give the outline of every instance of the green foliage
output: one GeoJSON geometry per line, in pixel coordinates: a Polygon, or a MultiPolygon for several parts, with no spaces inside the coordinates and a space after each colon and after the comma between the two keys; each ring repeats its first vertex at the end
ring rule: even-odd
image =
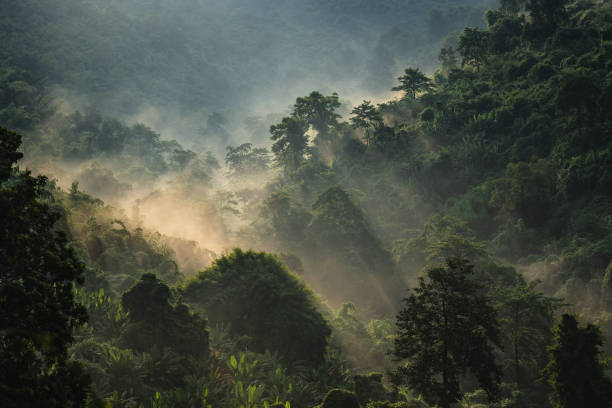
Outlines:
{"type": "Polygon", "coordinates": [[[356,396],[355,393],[349,391],[344,389],[332,389],[326,394],[320,407],[321,408],[359,408],[360,405],[356,396]]]}
{"type": "Polygon", "coordinates": [[[277,352],[288,362],[302,361],[310,365],[317,365],[323,361],[328,337],[330,333],[329,325],[318,311],[314,296],[308,287],[288,271],[277,258],[269,254],[237,249],[230,254],[217,259],[212,266],[199,273],[197,277],[187,282],[184,288],[185,300],[203,309],[212,324],[225,323],[230,325],[230,333],[235,336],[246,336],[250,338],[249,347],[261,353],[267,350],[277,352]]]}
{"type": "Polygon", "coordinates": [[[394,355],[400,360],[409,360],[398,368],[397,374],[402,381],[406,381],[415,391],[423,394],[426,400],[435,402],[443,407],[448,407],[462,396],[459,379],[469,370],[487,392],[490,399],[496,399],[502,372],[495,362],[492,345],[500,345],[500,333],[496,312],[482,292],[482,286],[471,279],[473,267],[465,260],[449,259],[445,268],[429,269],[428,274],[429,281],[419,277],[419,285],[409,297],[404,300],[405,307],[397,316],[398,335],[395,341],[394,355]]]}
{"type": "Polygon", "coordinates": [[[384,401],[388,399],[390,393],[385,388],[382,382],[383,375],[379,373],[368,373],[370,374],[356,375],[354,376],[355,388],[355,393],[361,405],[364,406],[371,401],[384,401]]]}
{"type": "Polygon", "coordinates": [[[131,165],[139,164],[156,176],[166,172],[183,170],[197,155],[193,152],[186,150],[175,140],[165,141],[160,139],[160,135],[141,123],[129,126],[115,119],[105,117],[93,109],[89,109],[83,114],[79,111],[61,119],[57,129],[57,134],[51,135],[51,141],[59,142],[60,154],[67,159],[85,160],[100,156],[128,158],[132,161],[131,165]]]}
{"type": "Polygon", "coordinates": [[[551,34],[561,25],[566,23],[568,19],[568,15],[566,7],[570,0],[531,0],[526,3],[526,10],[529,11],[532,18],[532,23],[528,26],[529,28],[528,33],[532,36],[536,36],[541,38],[551,34]]]}
{"type": "Polygon", "coordinates": [[[237,181],[248,177],[259,176],[269,169],[269,154],[267,149],[263,148],[253,148],[251,143],[244,143],[236,147],[227,146],[226,150],[227,150],[225,161],[228,166],[231,173],[230,176],[237,181]]]}
{"type": "Polygon", "coordinates": [[[373,136],[371,129],[375,132],[384,126],[383,122],[383,118],[380,112],[368,101],[363,101],[363,103],[352,110],[351,114],[355,115],[349,120],[354,128],[361,128],[365,129],[365,139],[367,145],[371,144],[373,136]]]}
{"type": "Polygon", "coordinates": [[[506,364],[511,365],[512,377],[519,390],[532,386],[538,380],[539,374],[547,360],[544,351],[551,340],[550,333],[552,326],[554,312],[559,306],[560,300],[548,297],[535,291],[538,281],[527,284],[521,280],[516,285],[499,293],[499,302],[498,309],[500,324],[506,343],[504,347],[510,360],[506,364]]]}
{"type": "Polygon", "coordinates": [[[308,139],[305,134],[308,129],[308,124],[304,120],[294,117],[286,117],[278,124],[270,127],[271,138],[274,142],[271,149],[275,155],[277,164],[283,167],[286,175],[295,170],[304,162],[308,149],[308,139]]]}
{"type": "Polygon", "coordinates": [[[294,107],[293,115],[303,120],[314,128],[318,133],[318,138],[325,139],[328,135],[331,127],[337,124],[337,120],[341,116],[334,112],[340,105],[338,98],[338,94],[334,93],[330,96],[325,96],[314,90],[310,95],[297,98],[294,107]]]}
{"type": "Polygon", "coordinates": [[[612,382],[604,372],[604,365],[600,360],[600,348],[603,341],[600,329],[591,323],[584,327],[579,327],[575,316],[564,313],[559,324],[554,330],[554,343],[549,349],[550,361],[544,372],[553,389],[551,400],[555,408],[566,408],[584,406],[594,406],[609,407],[612,403],[612,382]]]}
{"type": "Polygon", "coordinates": [[[474,28],[468,27],[460,34],[457,50],[462,57],[462,65],[468,64],[475,66],[477,71],[479,71],[481,65],[487,62],[488,49],[489,45],[489,36],[487,32],[474,28]]]}
{"type": "Polygon", "coordinates": [[[67,348],[73,341],[73,330],[81,325],[87,318],[86,310],[74,301],[73,286],[75,282],[82,283],[84,267],[64,234],[54,229],[61,216],[43,201],[48,197],[47,179],[41,176],[34,178],[27,172],[19,172],[14,164],[21,156],[16,150],[20,143],[20,136],[0,127],[0,256],[3,261],[0,277],[0,306],[2,310],[0,321],[0,391],[4,405],[8,407],[34,406],[43,401],[50,407],[75,407],[84,406],[88,384],[88,380],[82,371],[81,365],[68,359],[67,348]]]}
{"type": "Polygon", "coordinates": [[[390,274],[393,268],[388,255],[380,246],[370,229],[360,208],[355,204],[344,190],[338,187],[332,187],[322,193],[312,205],[313,217],[309,224],[307,232],[317,240],[316,244],[324,254],[340,256],[350,263],[349,259],[357,255],[359,260],[365,264],[369,270],[384,274],[390,274]]]}
{"type": "MultiPolygon", "coordinates": [[[[387,368],[383,352],[393,339],[388,314],[400,297],[398,293],[424,269],[449,257],[472,258],[478,287],[462,282],[464,272],[453,274],[443,267],[431,270],[461,288],[448,294],[461,314],[479,323],[477,316],[461,310],[491,296],[497,306],[501,329],[495,354],[503,369],[500,407],[545,406],[546,385],[539,382],[552,315],[562,294],[571,308],[610,332],[610,267],[612,258],[610,114],[612,107],[610,5],[605,1],[509,0],[485,14],[486,29],[476,8],[456,7],[430,13],[429,19],[415,17],[422,2],[291,1],[269,7],[224,5],[202,19],[197,4],[177,7],[167,2],[80,2],[61,0],[48,9],[28,0],[0,7],[0,35],[10,45],[0,50],[0,123],[28,131],[24,151],[29,163],[51,168],[68,160],[81,167],[70,192],[63,192],[52,183],[31,188],[60,214],[54,228],[68,232],[75,251],[87,265],[84,286],[69,287],[91,317],[73,333],[77,341],[70,353],[93,379],[91,405],[156,406],[312,406],[331,388],[354,388],[361,403],[376,407],[426,406],[422,399],[411,399],[405,388],[387,395],[378,376],[349,375],[348,367],[364,371],[387,368]],[[104,112],[118,111],[127,118],[143,94],[155,97],[150,101],[173,101],[190,91],[181,109],[238,97],[245,101],[262,74],[258,61],[272,61],[268,40],[275,29],[300,38],[299,54],[334,77],[355,77],[366,54],[349,45],[378,43],[363,82],[387,88],[396,66],[416,65],[434,71],[414,50],[427,47],[466,23],[471,27],[444,40],[434,81],[411,68],[400,79],[404,98],[375,106],[366,101],[353,109],[350,123],[342,122],[339,96],[315,91],[298,99],[285,119],[271,119],[275,161],[285,172],[280,178],[270,171],[267,150],[247,143],[227,149],[226,162],[236,191],[211,191],[219,165],[210,153],[196,154],[143,125],[129,125],[90,110],[70,114],[54,113],[40,76],[51,86],[59,83],[93,98],[104,112]],[[168,285],[182,281],[174,251],[178,241],[141,229],[138,206],[132,220],[83,191],[111,199],[137,184],[157,181],[178,173],[167,188],[192,202],[214,201],[214,209],[197,205],[207,222],[242,244],[296,255],[302,262],[283,256],[336,307],[349,299],[327,325],[308,290],[269,255],[247,252],[230,253],[178,291],[168,285]],[[227,329],[212,342],[210,356],[201,350],[207,326],[181,303],[182,297],[227,329]],[[330,63],[327,50],[312,48],[311,30],[331,44],[335,58],[355,67],[330,63]],[[233,44],[221,44],[201,30],[238,33],[250,31],[233,44]],[[249,57],[231,62],[224,49],[247,48],[249,57]],[[334,35],[337,22],[360,29],[341,39],[334,35]],[[293,6],[312,18],[282,19],[293,6]],[[135,72],[162,72],[165,80],[145,80],[135,72]],[[211,82],[192,79],[195,71],[215,75],[211,82]],[[251,27],[266,26],[264,47],[251,27]],[[389,32],[378,40],[369,33],[382,27],[389,32]],[[517,267],[500,266],[496,257],[518,263],[517,267]],[[219,79],[228,75],[240,79],[230,85],[219,79]],[[217,55],[215,67],[201,55],[217,55]],[[426,24],[429,38],[415,35],[426,24]],[[109,107],[108,100],[124,100],[134,98],[109,107]],[[386,250],[392,248],[398,269],[386,250]],[[349,48],[338,53],[333,43],[349,48]]],[[[445,365],[416,351],[440,352],[443,344],[426,330],[440,328],[439,303],[414,299],[412,305],[431,317],[419,322],[424,334],[419,341],[401,342],[408,359],[400,373],[420,384],[427,401],[448,404],[483,379],[492,395],[499,373],[491,359],[493,344],[478,353],[475,348],[486,343],[485,323],[470,331],[458,323],[447,343],[458,350],[445,365]],[[443,366],[448,367],[447,388],[443,390],[443,366]]],[[[548,366],[557,394],[581,398],[601,398],[608,381],[588,383],[589,358],[579,358],[564,375],[552,376],[561,364],[548,366]]],[[[12,207],[28,179],[13,167],[19,142],[15,134],[1,133],[0,176],[12,207]]],[[[194,147],[203,152],[210,140],[223,141],[233,135],[229,115],[211,111],[194,147]]],[[[463,394],[462,406],[486,405],[489,395],[481,389],[463,394]]],[[[600,339],[592,329],[582,342],[597,350],[600,339]]],[[[262,120],[248,124],[253,141],[261,137],[262,120]]],[[[65,391],[70,375],[63,376],[56,395],[82,395],[65,391]]],[[[495,327],[490,307],[473,307],[495,327]]],[[[18,228],[29,239],[32,216],[18,228]]],[[[416,290],[440,289],[431,278],[416,290]]],[[[297,72],[286,75],[288,86],[303,74],[297,72]]],[[[45,358],[45,341],[41,347],[32,360],[45,358]]],[[[405,321],[415,321],[420,314],[404,312],[405,321]]],[[[31,252],[18,255],[31,265],[31,252]]],[[[291,61],[291,53],[284,50],[282,60],[291,61]]],[[[243,104],[222,111],[243,110],[243,104]]],[[[146,198],[153,202],[163,191],[146,198]]]]}
{"type": "Polygon", "coordinates": [[[286,246],[290,246],[284,250],[290,250],[293,243],[296,247],[305,238],[304,231],[312,217],[307,211],[292,204],[289,194],[283,191],[278,191],[271,194],[264,203],[262,215],[271,221],[272,233],[279,242],[286,246]]]}
{"type": "Polygon", "coordinates": [[[150,352],[155,346],[161,349],[168,347],[182,355],[196,357],[206,357],[208,353],[208,333],[206,329],[206,322],[196,315],[191,313],[185,305],[179,303],[175,306],[171,304],[172,299],[170,288],[152,274],[144,274],[139,281],[122,295],[122,305],[128,315],[128,323],[122,335],[123,341],[132,349],[142,352],[150,352]]]}
{"type": "Polygon", "coordinates": [[[18,68],[10,67],[5,69],[0,68],[0,125],[8,128],[22,130],[31,130],[45,120],[53,113],[53,109],[50,98],[46,91],[44,82],[40,79],[36,79],[34,75],[18,68]]]}
{"type": "Polygon", "coordinates": [[[430,408],[424,401],[413,399],[415,400],[405,401],[394,402],[384,401],[377,401],[371,402],[367,404],[366,408],[430,408]]]}
{"type": "Polygon", "coordinates": [[[418,94],[430,91],[433,89],[433,84],[430,78],[426,77],[418,68],[415,69],[410,67],[405,70],[404,75],[398,78],[401,85],[392,88],[393,91],[403,91],[405,94],[405,98],[414,100],[418,94]]]}
{"type": "Polygon", "coordinates": [[[486,258],[484,244],[478,241],[466,222],[452,216],[438,214],[431,217],[425,225],[422,231],[418,236],[404,240],[399,240],[394,243],[393,253],[397,263],[407,268],[422,268],[428,265],[437,265],[449,258],[472,259],[486,258]]]}
{"type": "Polygon", "coordinates": [[[513,216],[523,219],[528,227],[537,227],[542,225],[547,219],[556,191],[556,173],[553,164],[543,158],[534,163],[518,163],[509,165],[509,177],[495,181],[491,198],[491,205],[500,209],[501,216],[513,216]]]}
{"type": "MultiPolygon", "coordinates": [[[[333,331],[333,339],[339,344],[342,355],[350,366],[359,372],[364,372],[370,370],[390,370],[392,366],[387,355],[393,343],[393,322],[389,319],[372,319],[366,324],[358,317],[356,307],[351,303],[344,303],[338,311],[335,317],[331,322],[333,331]]],[[[364,402],[360,395],[360,402],[364,402]]],[[[353,378],[357,383],[357,377],[353,378]]],[[[371,379],[376,380],[375,376],[371,379]]]]}
{"type": "MultiPolygon", "coordinates": [[[[103,287],[96,291],[91,291],[84,287],[81,288],[75,287],[75,297],[77,301],[87,309],[88,317],[88,321],[84,325],[82,332],[108,341],[119,337],[124,327],[126,319],[125,313],[119,302],[106,295],[103,287]],[[87,333],[90,329],[91,333],[87,333]]],[[[78,333],[80,336],[85,334],[78,333]]]]}

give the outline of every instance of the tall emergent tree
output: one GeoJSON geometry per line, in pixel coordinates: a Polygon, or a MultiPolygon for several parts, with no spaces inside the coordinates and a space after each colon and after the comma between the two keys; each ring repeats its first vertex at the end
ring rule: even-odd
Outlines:
{"type": "Polygon", "coordinates": [[[602,407],[612,407],[612,381],[605,375],[604,365],[600,360],[600,348],[603,343],[602,335],[598,326],[591,324],[580,328],[574,315],[564,314],[559,324],[554,330],[554,343],[549,349],[550,361],[544,372],[553,389],[551,400],[555,408],[602,407]]]}
{"type": "Polygon", "coordinates": [[[83,407],[89,383],[79,364],[67,360],[67,348],[73,340],[72,330],[86,320],[86,310],[74,301],[73,284],[81,281],[84,267],[70,247],[64,234],[53,229],[60,216],[41,200],[45,193],[46,178],[41,176],[33,178],[28,171],[20,172],[13,164],[22,157],[17,151],[21,141],[21,136],[0,127],[0,399],[2,407],[31,407],[43,405],[47,407],[83,407]]]}
{"type": "Polygon", "coordinates": [[[372,105],[370,101],[364,100],[362,104],[354,108],[351,113],[354,116],[350,118],[351,126],[356,129],[361,128],[365,129],[365,133],[364,137],[367,145],[371,144],[373,138],[373,134],[384,125],[383,117],[379,110],[373,105],[372,105]],[[372,128],[375,132],[370,132],[372,128]]]}
{"type": "Polygon", "coordinates": [[[313,91],[310,95],[303,97],[298,97],[294,106],[294,110],[293,115],[303,120],[312,126],[318,133],[320,137],[326,137],[329,131],[329,127],[335,125],[340,117],[335,111],[340,105],[338,94],[334,93],[330,96],[325,96],[317,91],[313,91]]]}
{"type": "Polygon", "coordinates": [[[474,268],[467,260],[457,259],[448,259],[445,267],[434,268],[427,271],[428,281],[420,277],[419,285],[409,297],[404,299],[405,307],[397,316],[398,335],[395,341],[394,354],[398,361],[406,360],[405,364],[400,366],[397,371],[398,378],[404,381],[417,392],[423,395],[425,399],[442,407],[447,408],[461,397],[460,380],[468,371],[473,374],[491,399],[495,399],[501,379],[501,370],[496,363],[493,354],[494,346],[500,344],[500,336],[496,313],[486,297],[482,286],[470,278],[474,268]]]}
{"type": "Polygon", "coordinates": [[[424,75],[418,68],[416,69],[410,67],[405,70],[404,75],[398,78],[400,85],[392,88],[393,91],[405,91],[405,98],[411,99],[415,99],[417,94],[423,92],[427,92],[433,88],[433,84],[430,78],[424,75]]]}

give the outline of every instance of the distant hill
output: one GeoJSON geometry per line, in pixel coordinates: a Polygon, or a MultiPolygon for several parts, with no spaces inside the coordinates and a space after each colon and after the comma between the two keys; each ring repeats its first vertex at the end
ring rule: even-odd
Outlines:
{"type": "Polygon", "coordinates": [[[310,88],[343,87],[374,92],[387,90],[408,57],[425,68],[435,66],[439,42],[446,32],[459,29],[466,25],[482,25],[483,0],[403,0],[385,1],[343,0],[330,2],[321,0],[296,1],[190,0],[171,2],[156,0],[53,0],[42,2],[31,0],[15,1],[1,0],[0,5],[0,69],[17,66],[28,71],[85,102],[111,114],[132,113],[144,102],[155,105],[174,105],[180,110],[240,109],[253,104],[253,95],[268,97],[281,93],[287,97],[303,93],[310,88]]]}

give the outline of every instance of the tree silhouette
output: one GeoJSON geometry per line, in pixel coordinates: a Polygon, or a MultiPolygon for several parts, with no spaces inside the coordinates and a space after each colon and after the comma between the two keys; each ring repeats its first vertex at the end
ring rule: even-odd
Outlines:
{"type": "Polygon", "coordinates": [[[317,309],[313,293],[274,256],[263,252],[245,251],[236,248],[232,253],[216,260],[212,266],[199,273],[197,277],[187,282],[184,291],[186,301],[205,310],[212,324],[231,324],[230,333],[234,336],[246,336],[250,338],[249,346],[252,350],[263,353],[267,350],[277,352],[287,362],[292,363],[300,361],[312,366],[316,366],[323,361],[329,335],[331,331],[327,322],[317,309]]]}
{"type": "Polygon", "coordinates": [[[419,278],[419,285],[409,297],[404,299],[405,307],[397,316],[398,335],[395,341],[394,354],[398,361],[407,360],[397,371],[398,378],[405,381],[417,392],[422,394],[426,400],[447,408],[462,396],[459,380],[469,370],[476,378],[491,400],[496,397],[501,379],[501,371],[495,362],[492,345],[500,345],[496,312],[483,294],[483,287],[469,278],[474,267],[465,260],[457,259],[448,259],[446,267],[430,269],[427,273],[429,279],[419,278]]]}
{"type": "Polygon", "coordinates": [[[41,200],[47,193],[47,179],[41,176],[33,178],[28,171],[22,172],[12,165],[22,156],[16,150],[20,144],[21,136],[0,127],[0,257],[2,264],[0,275],[0,397],[3,407],[39,406],[44,401],[46,407],[83,407],[89,382],[78,363],[68,361],[67,349],[73,340],[73,330],[86,320],[86,310],[75,302],[73,288],[75,282],[82,282],[84,267],[69,244],[65,235],[54,228],[61,216],[41,200]]]}
{"type": "Polygon", "coordinates": [[[400,85],[392,88],[393,91],[401,91],[405,92],[405,97],[411,99],[415,99],[418,93],[430,91],[433,87],[433,84],[430,78],[426,77],[418,68],[416,70],[410,67],[405,70],[404,75],[398,78],[400,85]]]}
{"type": "Polygon", "coordinates": [[[294,116],[303,120],[313,127],[321,136],[325,137],[329,131],[329,127],[334,125],[340,117],[335,111],[340,105],[338,94],[334,93],[330,96],[325,96],[317,91],[313,91],[310,95],[303,97],[298,97],[294,106],[294,116]]]}
{"type": "Polygon", "coordinates": [[[355,115],[349,119],[353,128],[361,128],[365,129],[365,140],[368,145],[372,142],[372,137],[371,128],[375,131],[383,126],[383,119],[382,115],[370,101],[364,100],[362,104],[354,108],[350,114],[355,115]]]}

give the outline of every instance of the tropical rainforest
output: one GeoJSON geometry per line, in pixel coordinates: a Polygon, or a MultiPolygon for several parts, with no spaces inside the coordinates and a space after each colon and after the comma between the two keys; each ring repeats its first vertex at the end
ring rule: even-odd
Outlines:
{"type": "Polygon", "coordinates": [[[612,4],[611,0],[334,0],[182,0],[0,0],[0,407],[183,408],[540,408],[612,407],[612,4]]]}

